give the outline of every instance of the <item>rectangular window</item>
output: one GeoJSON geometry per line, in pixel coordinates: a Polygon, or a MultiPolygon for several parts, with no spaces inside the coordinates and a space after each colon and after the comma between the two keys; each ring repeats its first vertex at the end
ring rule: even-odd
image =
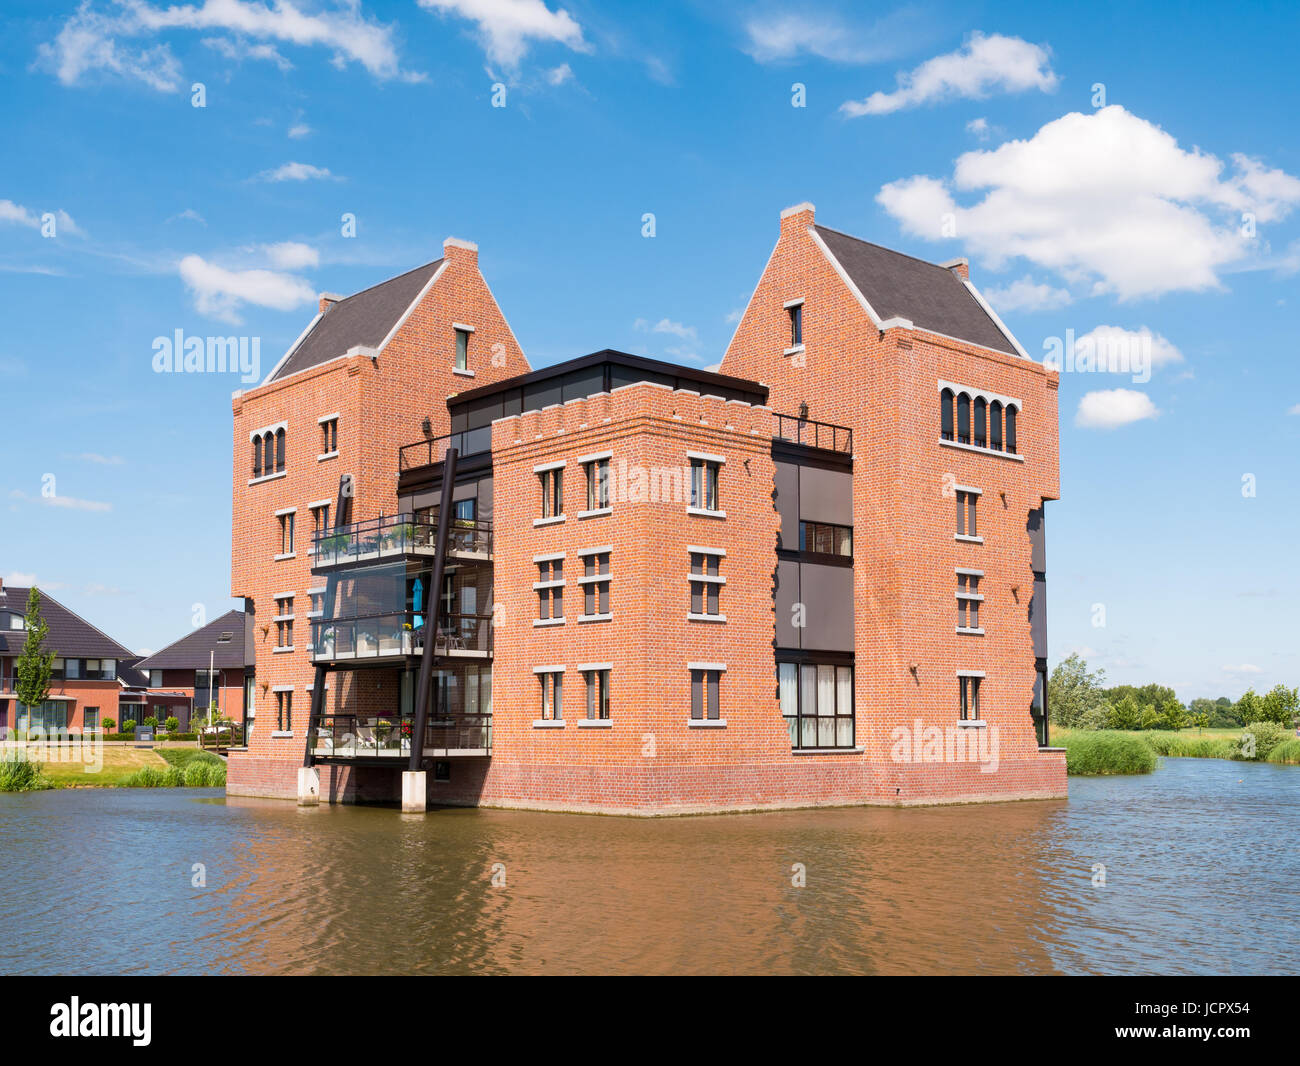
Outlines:
{"type": "Polygon", "coordinates": [[[469,335],[468,331],[461,329],[455,329],[456,346],[455,367],[460,370],[468,370],[468,351],[469,335]]]}
{"type": "Polygon", "coordinates": [[[336,453],[338,449],[338,418],[324,420],[320,423],[321,433],[321,454],[326,455],[336,453]]]}
{"type": "Polygon", "coordinates": [[[161,688],[163,684],[163,672],[159,669],[154,669],[149,671],[149,675],[148,688],[161,688]]]}
{"type": "Polygon", "coordinates": [[[852,557],[852,528],[824,523],[800,521],[800,536],[799,551],[804,552],[852,557]]]}
{"type": "Polygon", "coordinates": [[[586,682],[586,716],[588,720],[608,720],[610,716],[609,709],[609,679],[610,671],[605,669],[583,671],[586,682]]]}
{"type": "Polygon", "coordinates": [[[83,715],[83,731],[90,732],[98,730],[100,724],[99,711],[98,707],[85,707],[83,715]]]}
{"type": "Polygon", "coordinates": [[[781,710],[787,725],[792,749],[826,749],[855,747],[853,666],[819,663],[800,663],[784,662],[777,665],[778,688],[781,710]]]}
{"type": "Polygon", "coordinates": [[[977,530],[976,509],[979,494],[968,490],[959,490],[955,493],[956,501],[956,531],[958,535],[973,537],[978,536],[977,530]]]}
{"type": "Polygon", "coordinates": [[[979,593],[980,575],[967,572],[957,572],[957,609],[958,615],[957,626],[961,629],[976,629],[980,628],[979,613],[983,596],[979,593]]]}
{"type": "Polygon", "coordinates": [[[696,720],[720,720],[720,679],[721,671],[714,669],[691,669],[691,719],[696,720]]]}
{"type": "Polygon", "coordinates": [[[78,659],[66,659],[64,675],[65,679],[78,679],[82,677],[82,660],[78,659]]]}
{"type": "Polygon", "coordinates": [[[294,553],[294,535],[295,513],[287,513],[278,516],[280,539],[280,555],[290,555],[294,553]]]}
{"type": "Polygon", "coordinates": [[[326,589],[308,589],[310,604],[308,615],[310,617],[323,617],[326,589]]]}
{"type": "Polygon", "coordinates": [[[959,681],[959,718],[963,721],[980,721],[980,707],[979,696],[982,678],[975,676],[960,676],[959,681]]]}
{"type": "Polygon", "coordinates": [[[18,614],[11,614],[9,618],[9,628],[12,630],[24,630],[26,627],[25,616],[18,614]]]}
{"type": "Polygon", "coordinates": [[[787,308],[790,320],[790,347],[796,347],[803,344],[802,335],[802,303],[787,308]]]}
{"type": "Polygon", "coordinates": [[[318,538],[329,531],[330,504],[326,503],[310,507],[313,539],[318,538]]]}
{"type": "Polygon", "coordinates": [[[541,488],[541,518],[547,518],[559,517],[563,514],[562,489],[562,468],[555,468],[542,471],[538,475],[541,488]]]}
{"type": "Polygon", "coordinates": [[[609,595],[610,583],[610,552],[603,552],[584,555],[584,575],[582,580],[584,599],[584,616],[606,615],[610,613],[609,595]]]}
{"type": "Polygon", "coordinates": [[[690,613],[694,615],[707,616],[719,616],[721,612],[719,600],[720,589],[726,580],[719,575],[720,555],[711,553],[691,552],[690,584],[691,600],[690,613]]]}
{"type": "Polygon", "coordinates": [[[713,461],[691,458],[691,501],[690,506],[699,509],[714,511],[720,510],[719,495],[719,477],[721,464],[713,461]]]}
{"type": "Polygon", "coordinates": [[[293,628],[294,614],[293,610],[294,596],[275,597],[276,609],[275,621],[277,638],[276,649],[293,648],[293,628]]]}
{"type": "Polygon", "coordinates": [[[276,711],[277,731],[286,732],[292,731],[292,691],[277,691],[276,696],[276,711]]]}
{"type": "Polygon", "coordinates": [[[563,559],[556,558],[538,562],[539,578],[534,587],[538,594],[538,620],[563,619],[563,590],[565,583],[563,575],[563,559]]]}
{"type": "Polygon", "coordinates": [[[586,507],[588,511],[608,508],[610,504],[609,485],[609,459],[598,459],[583,464],[586,478],[586,507]]]}
{"type": "Polygon", "coordinates": [[[541,711],[541,720],[563,721],[562,698],[562,683],[563,673],[559,671],[547,671],[537,673],[540,689],[541,711]]]}

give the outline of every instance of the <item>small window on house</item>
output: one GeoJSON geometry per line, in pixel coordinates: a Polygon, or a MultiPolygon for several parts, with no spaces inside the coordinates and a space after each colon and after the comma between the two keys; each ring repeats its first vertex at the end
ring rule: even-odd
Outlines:
{"type": "Polygon", "coordinates": [[[541,518],[554,518],[563,516],[562,480],[563,470],[559,467],[542,471],[538,474],[541,490],[541,518]]]}
{"type": "Polygon", "coordinates": [[[11,614],[9,617],[9,626],[10,630],[24,630],[26,626],[25,616],[20,614],[11,614]]]}
{"type": "Polygon", "coordinates": [[[262,460],[262,439],[260,435],[254,435],[252,439],[252,477],[255,478],[262,476],[263,469],[262,460]]]}
{"type": "Polygon", "coordinates": [[[586,684],[586,719],[591,720],[606,720],[610,719],[609,706],[609,679],[610,671],[605,669],[583,671],[586,684]]]}
{"type": "Polygon", "coordinates": [[[275,621],[277,638],[276,643],[276,650],[290,649],[294,646],[293,635],[294,609],[293,611],[294,596],[275,597],[276,607],[276,614],[275,621]]]}
{"type": "Polygon", "coordinates": [[[1005,409],[1005,451],[1011,454],[1017,454],[1017,434],[1016,430],[1018,415],[1018,411],[1016,407],[1008,405],[1005,409]]]}
{"type": "Polygon", "coordinates": [[[954,426],[953,409],[954,395],[952,389],[944,388],[940,394],[941,434],[941,440],[954,441],[954,426]]]}
{"type": "Polygon", "coordinates": [[[852,557],[852,528],[833,524],[801,521],[799,551],[847,557],[852,557]]]}
{"type": "Polygon", "coordinates": [[[716,669],[691,669],[691,719],[696,720],[720,720],[720,671],[716,669]]]}
{"type": "Polygon", "coordinates": [[[286,454],[286,431],[282,428],[276,431],[275,438],[275,472],[281,472],[285,470],[286,454]]]}
{"type": "Polygon", "coordinates": [[[100,713],[98,707],[86,707],[83,714],[83,731],[90,732],[98,731],[100,724],[100,713]]]}
{"type": "Polygon", "coordinates": [[[959,717],[961,721],[980,721],[980,706],[979,697],[982,678],[971,676],[960,676],[959,681],[959,717]]]}
{"type": "Polygon", "coordinates": [[[459,328],[455,330],[456,346],[455,364],[457,370],[468,370],[468,354],[469,332],[459,328]]]}
{"type": "Polygon", "coordinates": [[[697,458],[691,458],[691,508],[713,511],[720,511],[719,494],[719,479],[721,463],[697,458]]]}
{"type": "Polygon", "coordinates": [[[584,575],[581,581],[583,588],[583,612],[585,617],[596,617],[608,615],[610,611],[609,593],[610,585],[610,552],[584,555],[584,575]]]}
{"type": "Polygon", "coordinates": [[[277,516],[280,538],[280,549],[278,554],[282,556],[292,555],[294,551],[294,536],[295,514],[291,512],[277,516]]]}
{"type": "Polygon", "coordinates": [[[274,434],[268,431],[262,436],[263,450],[262,475],[267,476],[274,472],[275,468],[275,460],[274,451],[275,445],[274,434]]]}
{"type": "Polygon", "coordinates": [[[963,444],[971,444],[971,413],[970,409],[971,403],[969,395],[962,393],[957,396],[957,442],[963,444]]]}
{"type": "Polygon", "coordinates": [[[292,732],[292,691],[277,691],[276,696],[276,731],[287,732],[292,732]]]}
{"type": "Polygon", "coordinates": [[[609,479],[609,459],[603,458],[584,463],[586,482],[586,507],[588,511],[605,509],[610,506],[609,479]]]}
{"type": "Polygon", "coordinates": [[[790,321],[790,347],[797,347],[803,344],[802,333],[802,316],[803,304],[799,303],[787,308],[790,321]]]}
{"type": "Polygon", "coordinates": [[[978,630],[980,626],[979,612],[983,597],[979,592],[980,575],[968,572],[957,572],[957,628],[964,630],[978,630]]]}
{"type": "Polygon", "coordinates": [[[959,490],[955,493],[956,503],[956,532],[959,536],[978,537],[976,511],[979,494],[968,490],[959,490]]]}
{"type": "Polygon", "coordinates": [[[563,679],[563,671],[546,671],[537,673],[540,690],[540,707],[542,720],[563,721],[562,697],[563,679]]]}
{"type": "Polygon", "coordinates": [[[984,397],[977,397],[974,402],[974,424],[973,443],[980,447],[987,447],[987,405],[984,397]]]}
{"type": "Polygon", "coordinates": [[[990,436],[989,446],[993,450],[1001,451],[1003,447],[1003,406],[1000,401],[995,400],[989,406],[990,436]]]}
{"type": "Polygon", "coordinates": [[[163,685],[163,672],[159,669],[154,669],[149,671],[148,688],[161,688],[163,685]]]}
{"type": "Polygon", "coordinates": [[[538,595],[538,620],[563,620],[563,591],[565,583],[563,575],[563,560],[556,558],[538,562],[539,578],[534,587],[538,595]]]}
{"type": "Polygon", "coordinates": [[[693,552],[689,555],[691,560],[690,577],[690,614],[696,616],[720,616],[720,590],[725,581],[719,574],[720,555],[712,553],[693,552]]]}
{"type": "Polygon", "coordinates": [[[338,449],[338,418],[332,418],[321,422],[321,454],[328,455],[336,453],[338,449]]]}

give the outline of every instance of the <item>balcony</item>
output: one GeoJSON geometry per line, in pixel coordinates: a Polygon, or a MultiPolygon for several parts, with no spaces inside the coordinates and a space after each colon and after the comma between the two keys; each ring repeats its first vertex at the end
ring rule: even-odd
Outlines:
{"type": "MultiPolygon", "coordinates": [[[[427,616],[409,611],[345,618],[312,620],[311,645],[313,663],[322,664],[393,664],[423,654],[428,631],[427,616]]],[[[434,637],[434,650],[439,656],[490,659],[492,655],[492,615],[451,614],[440,619],[434,637]]]]}
{"type": "Polygon", "coordinates": [[[851,455],[853,450],[852,428],[779,413],[776,416],[777,427],[774,439],[794,444],[851,455]]]}
{"type": "MultiPolygon", "coordinates": [[[[350,760],[399,761],[410,757],[414,720],[412,715],[323,715],[309,740],[314,758],[319,761],[350,760]]],[[[492,744],[492,715],[488,713],[433,717],[427,722],[423,754],[431,757],[490,755],[492,744]]]]}
{"type": "Polygon", "coordinates": [[[443,462],[448,448],[456,448],[460,457],[491,451],[491,426],[485,426],[403,445],[399,449],[399,473],[443,462]]]}
{"type": "MultiPolygon", "coordinates": [[[[434,556],[437,550],[437,521],[403,515],[381,517],[313,534],[313,573],[389,560],[434,556]]],[[[448,529],[448,556],[470,560],[489,560],[492,552],[492,528],[489,522],[453,518],[448,529]]]]}

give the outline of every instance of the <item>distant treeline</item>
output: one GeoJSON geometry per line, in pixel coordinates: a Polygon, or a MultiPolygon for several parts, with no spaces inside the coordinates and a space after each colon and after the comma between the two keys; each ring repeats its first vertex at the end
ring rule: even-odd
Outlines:
{"type": "Polygon", "coordinates": [[[1173,689],[1159,684],[1106,686],[1104,669],[1089,673],[1086,661],[1075,652],[1057,666],[1049,679],[1048,704],[1051,723],[1071,729],[1173,730],[1196,726],[1207,728],[1236,728],[1256,722],[1271,722],[1290,729],[1300,708],[1300,691],[1280,684],[1262,695],[1249,688],[1235,703],[1226,696],[1217,699],[1199,698],[1186,705],[1181,702],[1173,689]]]}

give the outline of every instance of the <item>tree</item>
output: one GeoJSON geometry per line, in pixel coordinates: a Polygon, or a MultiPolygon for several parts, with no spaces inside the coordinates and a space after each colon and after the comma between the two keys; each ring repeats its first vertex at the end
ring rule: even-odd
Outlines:
{"type": "Polygon", "coordinates": [[[116,720],[110,717],[106,717],[101,720],[101,728],[104,733],[112,733],[117,725],[116,720]]]}
{"type": "Polygon", "coordinates": [[[1118,730],[1139,730],[1141,726],[1141,710],[1133,694],[1127,694],[1116,703],[1110,704],[1107,716],[1106,728],[1118,730]]]}
{"type": "Polygon", "coordinates": [[[1067,728],[1097,729],[1102,725],[1107,709],[1102,687],[1105,675],[1104,669],[1089,674],[1086,661],[1077,653],[1073,653],[1057,665],[1050,676],[1048,696],[1049,713],[1052,723],[1067,728]]]}
{"type": "Polygon", "coordinates": [[[1260,715],[1253,721],[1269,721],[1288,728],[1292,726],[1300,701],[1300,692],[1296,689],[1287,689],[1284,685],[1279,683],[1261,698],[1260,715]]]}
{"type": "Polygon", "coordinates": [[[1175,697],[1169,696],[1159,706],[1159,711],[1168,723],[1166,728],[1177,730],[1189,724],[1187,712],[1181,703],[1175,697]]]}
{"type": "Polygon", "coordinates": [[[29,708],[40,707],[49,697],[54,651],[44,651],[44,642],[48,635],[48,626],[41,613],[39,591],[34,585],[29,591],[25,617],[26,639],[22,652],[15,664],[17,683],[15,693],[19,702],[29,708]]]}
{"type": "Polygon", "coordinates": [[[1260,718],[1262,714],[1262,700],[1251,687],[1240,698],[1234,707],[1234,715],[1238,721],[1245,725],[1260,718]]]}
{"type": "Polygon", "coordinates": [[[167,733],[170,734],[177,732],[179,728],[179,721],[177,717],[173,716],[170,716],[165,719],[164,727],[167,733]]]}

